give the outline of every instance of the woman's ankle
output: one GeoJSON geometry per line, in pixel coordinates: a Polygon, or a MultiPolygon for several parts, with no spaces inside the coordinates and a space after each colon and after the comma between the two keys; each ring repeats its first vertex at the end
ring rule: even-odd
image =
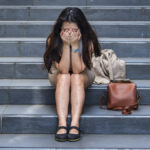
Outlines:
{"type": "Polygon", "coordinates": [[[75,126],[79,127],[79,121],[72,121],[70,125],[71,126],[75,126]]]}
{"type": "Polygon", "coordinates": [[[67,126],[67,122],[66,119],[58,119],[58,126],[67,126]]]}

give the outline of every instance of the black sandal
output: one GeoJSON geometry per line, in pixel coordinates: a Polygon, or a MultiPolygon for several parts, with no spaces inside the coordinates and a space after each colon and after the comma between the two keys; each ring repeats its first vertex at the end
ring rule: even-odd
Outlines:
{"type": "Polygon", "coordinates": [[[68,129],[74,129],[78,130],[79,133],[77,134],[68,133],[68,141],[74,142],[80,140],[80,131],[79,127],[75,126],[72,126],[68,129]]]}
{"type": "MultiPolygon", "coordinates": [[[[67,132],[62,134],[57,134],[56,132],[55,137],[56,142],[57,141],[64,142],[62,141],[67,141],[67,132]]],[[[66,129],[67,131],[67,127],[65,126],[58,126],[57,131],[60,129],[66,129]]]]}

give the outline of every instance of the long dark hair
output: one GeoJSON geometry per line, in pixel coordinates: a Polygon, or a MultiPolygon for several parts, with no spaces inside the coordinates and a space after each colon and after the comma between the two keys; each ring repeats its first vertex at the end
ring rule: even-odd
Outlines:
{"type": "Polygon", "coordinates": [[[51,68],[53,61],[59,62],[61,58],[62,51],[61,50],[63,42],[62,41],[60,36],[61,28],[63,24],[63,22],[71,22],[76,23],[79,29],[80,29],[82,41],[82,55],[83,61],[85,64],[87,68],[91,69],[91,60],[89,54],[89,52],[91,45],[92,42],[93,46],[95,57],[100,56],[101,52],[101,47],[98,41],[96,34],[93,30],[91,26],[88,22],[82,11],[78,8],[74,7],[67,7],[61,12],[53,27],[52,31],[48,37],[47,36],[46,44],[46,48],[45,52],[43,56],[44,60],[44,68],[51,72],[51,68]],[[50,38],[50,42],[49,44],[49,40],[50,38]]]}

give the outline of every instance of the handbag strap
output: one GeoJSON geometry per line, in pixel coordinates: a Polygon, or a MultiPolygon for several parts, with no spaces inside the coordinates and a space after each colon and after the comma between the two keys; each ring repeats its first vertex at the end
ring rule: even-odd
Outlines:
{"type": "Polygon", "coordinates": [[[131,114],[133,112],[131,111],[138,107],[138,103],[127,107],[123,107],[122,112],[122,114],[131,114]]]}
{"type": "Polygon", "coordinates": [[[100,98],[99,102],[99,106],[101,109],[105,109],[104,108],[102,104],[102,103],[104,99],[104,95],[103,94],[100,98]]]}
{"type": "Polygon", "coordinates": [[[122,114],[131,114],[132,110],[133,110],[138,107],[139,101],[141,100],[141,96],[139,94],[138,90],[136,90],[137,92],[137,103],[133,105],[128,106],[126,107],[127,106],[123,107],[122,112],[122,114]]]}
{"type": "Polygon", "coordinates": [[[141,99],[141,97],[138,90],[136,90],[137,96],[137,103],[139,103],[141,99]]]}

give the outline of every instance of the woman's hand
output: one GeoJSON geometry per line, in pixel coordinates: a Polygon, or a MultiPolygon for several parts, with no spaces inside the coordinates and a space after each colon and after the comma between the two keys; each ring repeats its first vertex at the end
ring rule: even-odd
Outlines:
{"type": "Polygon", "coordinates": [[[74,49],[78,48],[79,44],[78,46],[79,42],[80,38],[81,38],[81,34],[80,31],[76,31],[78,32],[73,32],[73,33],[70,39],[70,43],[72,47],[72,49],[74,49]]]}
{"type": "Polygon", "coordinates": [[[61,31],[60,34],[60,36],[62,40],[65,45],[69,45],[70,47],[70,37],[69,37],[67,32],[61,31]]]}
{"type": "Polygon", "coordinates": [[[78,44],[81,37],[81,34],[79,30],[76,32],[75,31],[69,32],[61,31],[60,35],[62,40],[64,44],[69,45],[71,45],[73,49],[76,48],[78,48],[78,44]]]}

